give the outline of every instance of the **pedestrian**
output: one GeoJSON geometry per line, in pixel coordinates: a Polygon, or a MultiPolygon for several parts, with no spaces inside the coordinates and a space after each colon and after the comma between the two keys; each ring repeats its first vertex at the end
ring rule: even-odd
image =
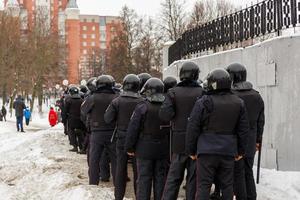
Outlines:
{"type": "Polygon", "coordinates": [[[68,131],[70,142],[70,144],[74,147],[69,151],[76,152],[77,152],[83,148],[84,136],[84,131],[85,127],[80,118],[80,114],[81,106],[83,101],[79,93],[79,89],[75,86],[70,86],[69,91],[70,96],[66,99],[65,100],[65,110],[66,118],[68,126],[68,131]]]}
{"type": "Polygon", "coordinates": [[[24,111],[24,115],[26,124],[26,126],[28,126],[31,118],[31,112],[28,106],[27,105],[24,111]]]}
{"type": "Polygon", "coordinates": [[[167,125],[159,117],[159,110],[165,98],[163,94],[164,86],[162,80],[155,78],[150,78],[145,84],[141,92],[147,96],[145,100],[137,105],[131,118],[127,131],[126,136],[125,149],[128,155],[136,157],[137,161],[138,175],[136,200],[150,200],[151,196],[152,184],[153,186],[153,193],[154,200],[160,200],[162,196],[166,175],[166,171],[168,159],[168,138],[166,132],[161,129],[161,126],[167,125]]]}
{"type": "Polygon", "coordinates": [[[186,181],[186,200],[194,200],[196,191],[196,162],[189,157],[185,152],[185,141],[187,122],[195,102],[198,98],[202,96],[203,90],[198,81],[200,70],[196,64],[192,62],[184,62],[180,70],[180,81],[177,86],[169,90],[166,96],[166,99],[162,105],[160,112],[160,117],[165,121],[171,121],[172,127],[172,139],[171,143],[172,151],[172,158],[162,200],[172,200],[177,199],[180,187],[184,178],[185,170],[187,170],[186,181]]]}
{"type": "Polygon", "coordinates": [[[215,177],[219,180],[222,193],[222,200],[233,200],[233,182],[234,162],[242,159],[245,153],[249,128],[249,123],[246,108],[242,99],[238,97],[231,92],[231,81],[230,76],[226,70],[222,69],[215,69],[208,74],[207,81],[208,92],[196,102],[189,119],[186,138],[186,153],[190,156],[192,160],[197,160],[197,191],[195,200],[209,200],[212,183],[214,182],[215,177]]]}
{"type": "Polygon", "coordinates": [[[1,109],[1,112],[4,119],[5,122],[6,120],[7,110],[6,109],[4,105],[3,105],[1,109]]]}
{"type": "Polygon", "coordinates": [[[256,200],[257,196],[256,189],[253,172],[253,166],[255,154],[257,149],[260,149],[264,127],[265,122],[264,113],[264,102],[258,91],[254,90],[252,84],[247,81],[247,71],[244,65],[237,63],[233,63],[227,67],[227,71],[228,71],[233,81],[232,90],[234,94],[243,99],[246,107],[250,124],[250,130],[249,135],[248,142],[244,158],[239,161],[235,162],[235,182],[234,187],[236,198],[236,200],[256,200]]]}
{"type": "Polygon", "coordinates": [[[58,120],[58,116],[53,107],[50,107],[50,110],[48,116],[49,123],[51,127],[53,127],[57,124],[58,120]]]}
{"type": "Polygon", "coordinates": [[[108,75],[102,75],[97,78],[96,84],[97,90],[90,96],[86,99],[82,105],[81,110],[82,117],[86,119],[89,115],[91,134],[90,139],[89,162],[89,185],[98,185],[100,180],[100,162],[104,149],[108,152],[111,165],[111,171],[113,179],[113,183],[115,184],[116,158],[116,151],[115,142],[111,142],[112,135],[115,129],[115,123],[109,123],[109,124],[104,121],[104,114],[106,110],[109,105],[118,95],[113,88],[113,81],[108,75]]]}
{"type": "Polygon", "coordinates": [[[13,107],[15,110],[16,121],[17,131],[25,132],[23,126],[23,122],[24,110],[26,107],[24,101],[22,99],[21,95],[18,95],[18,96],[14,102],[13,105],[13,107]]]}
{"type": "MultiPolygon", "coordinates": [[[[104,117],[106,123],[116,123],[116,133],[114,137],[116,138],[116,145],[117,165],[116,172],[115,195],[115,200],[122,200],[125,195],[127,179],[128,175],[127,170],[129,156],[127,154],[124,148],[127,130],[130,119],[137,104],[141,102],[143,99],[138,93],[140,86],[140,80],[137,76],[133,74],[129,74],[124,78],[123,83],[123,90],[120,95],[120,96],[114,99],[106,111],[104,117]]],[[[134,180],[133,182],[135,191],[136,193],[136,183],[137,175],[136,164],[135,159],[133,159],[132,167],[133,167],[134,180]]]]}

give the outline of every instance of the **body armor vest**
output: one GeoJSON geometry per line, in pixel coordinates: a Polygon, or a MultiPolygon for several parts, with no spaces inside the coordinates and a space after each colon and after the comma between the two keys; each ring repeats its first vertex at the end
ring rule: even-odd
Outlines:
{"type": "Polygon", "coordinates": [[[235,133],[236,126],[240,115],[241,107],[241,100],[236,96],[232,94],[228,94],[224,95],[210,95],[211,98],[213,103],[213,107],[211,112],[209,114],[205,124],[203,128],[203,133],[225,134],[226,135],[234,135],[235,133]]]}
{"type": "Polygon", "coordinates": [[[142,98],[123,97],[121,97],[119,98],[118,113],[117,124],[118,130],[125,131],[127,130],[130,120],[131,117],[137,104],[141,102],[142,100],[142,98]]]}
{"type": "Polygon", "coordinates": [[[235,94],[243,100],[245,104],[247,111],[250,124],[250,128],[253,129],[257,125],[257,121],[260,113],[263,108],[263,102],[258,92],[252,89],[250,90],[244,90],[240,91],[236,90],[233,90],[234,94],[235,94]]]}
{"type": "Polygon", "coordinates": [[[198,97],[202,96],[203,91],[201,87],[176,87],[172,89],[172,92],[174,92],[175,98],[175,109],[176,114],[174,119],[173,120],[173,131],[184,132],[186,131],[188,119],[196,101],[197,101],[198,97]]]}
{"type": "Polygon", "coordinates": [[[107,124],[104,120],[104,114],[107,108],[113,99],[117,97],[117,94],[103,93],[94,93],[93,97],[94,105],[90,116],[91,122],[91,126],[93,130],[104,130],[102,131],[108,130],[112,130],[115,128],[115,124],[114,123],[110,124],[107,124]]]}

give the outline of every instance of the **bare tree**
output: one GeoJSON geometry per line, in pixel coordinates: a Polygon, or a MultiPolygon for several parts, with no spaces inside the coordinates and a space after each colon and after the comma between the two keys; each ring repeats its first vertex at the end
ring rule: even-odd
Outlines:
{"type": "Polygon", "coordinates": [[[233,4],[228,0],[199,0],[195,2],[190,18],[188,25],[188,28],[192,28],[198,26],[199,26],[219,17],[227,15],[235,11],[235,8],[233,4]]]}
{"type": "Polygon", "coordinates": [[[167,40],[177,40],[182,34],[185,30],[186,29],[185,18],[185,10],[184,5],[185,5],[184,1],[180,0],[164,0],[161,4],[161,17],[160,15],[161,21],[161,27],[166,33],[167,40]]]}

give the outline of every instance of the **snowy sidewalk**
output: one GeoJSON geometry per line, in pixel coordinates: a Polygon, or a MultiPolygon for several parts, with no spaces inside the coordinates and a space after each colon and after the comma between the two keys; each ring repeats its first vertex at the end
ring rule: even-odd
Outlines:
{"type": "MultiPolygon", "coordinates": [[[[35,122],[30,126],[25,128],[26,133],[20,133],[15,130],[15,123],[11,121],[6,123],[0,121],[0,200],[58,200],[62,199],[71,200],[108,200],[113,199],[113,189],[110,184],[98,186],[88,186],[86,155],[79,155],[68,151],[70,147],[67,138],[63,133],[63,128],[61,124],[54,128],[46,128],[48,123],[35,122]]],[[[261,169],[261,182],[258,186],[258,200],[300,200],[300,172],[278,172],[273,170],[261,169]]]]}
{"type": "Polygon", "coordinates": [[[60,124],[57,127],[45,130],[36,131],[39,127],[30,126],[29,128],[25,128],[26,133],[20,133],[15,130],[15,124],[12,122],[0,122],[0,196],[1,200],[14,200],[43,199],[48,200],[53,199],[57,200],[62,199],[91,200],[95,199],[102,200],[113,199],[113,192],[112,188],[107,188],[92,186],[88,186],[86,155],[79,155],[68,151],[70,147],[67,138],[63,133],[63,128],[60,124]]]}

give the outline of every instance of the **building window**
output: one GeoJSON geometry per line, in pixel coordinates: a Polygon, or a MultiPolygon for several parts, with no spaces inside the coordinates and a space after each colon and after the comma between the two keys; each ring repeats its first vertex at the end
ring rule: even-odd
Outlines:
{"type": "Polygon", "coordinates": [[[95,34],[92,34],[91,37],[93,39],[97,38],[96,37],[95,34]]]}
{"type": "Polygon", "coordinates": [[[87,38],[87,34],[83,34],[82,36],[85,40],[87,38]]]}
{"type": "Polygon", "coordinates": [[[85,48],[83,51],[84,56],[85,55],[87,54],[87,50],[85,48]]]}
{"type": "Polygon", "coordinates": [[[101,42],[101,49],[106,49],[106,43],[105,42],[101,42]]]}
{"type": "Polygon", "coordinates": [[[87,26],[83,26],[82,28],[85,32],[87,30],[87,26]]]}
{"type": "Polygon", "coordinates": [[[83,46],[87,46],[87,42],[83,42],[83,44],[82,42],[83,46]]]}
{"type": "Polygon", "coordinates": [[[91,46],[95,46],[95,42],[91,42],[91,46]]]}
{"type": "Polygon", "coordinates": [[[95,19],[92,19],[93,24],[95,21],[95,19]]]}
{"type": "Polygon", "coordinates": [[[85,22],[87,22],[87,19],[82,20],[85,22]]]}
{"type": "Polygon", "coordinates": [[[94,27],[93,25],[92,30],[95,31],[96,29],[95,25],[94,27]]]}

